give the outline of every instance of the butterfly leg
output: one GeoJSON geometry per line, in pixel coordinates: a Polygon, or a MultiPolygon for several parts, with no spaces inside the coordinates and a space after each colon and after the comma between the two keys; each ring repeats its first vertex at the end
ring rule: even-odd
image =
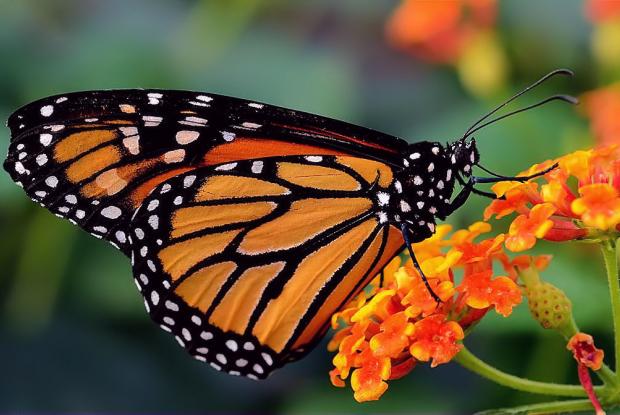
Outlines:
{"type": "Polygon", "coordinates": [[[419,263],[413,251],[409,237],[409,229],[406,223],[401,223],[401,231],[403,235],[407,248],[415,268],[418,272],[422,279],[428,291],[433,298],[437,303],[441,303],[442,301],[436,293],[432,289],[429,283],[427,278],[423,272],[419,263]]]}
{"type": "Polygon", "coordinates": [[[451,201],[447,210],[444,216],[448,216],[463,205],[472,193],[495,200],[497,199],[504,200],[505,196],[498,197],[494,193],[485,191],[479,190],[474,187],[476,183],[480,183],[479,179],[488,179],[474,176],[470,177],[468,181],[464,181],[460,176],[456,176],[463,187],[456,197],[451,201]]]}

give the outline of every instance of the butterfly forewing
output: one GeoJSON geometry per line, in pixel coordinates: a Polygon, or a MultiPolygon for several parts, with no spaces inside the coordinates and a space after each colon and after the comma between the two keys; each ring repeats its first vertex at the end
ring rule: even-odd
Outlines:
{"type": "Polygon", "coordinates": [[[304,157],[293,156],[251,160],[197,169],[165,181],[144,201],[131,225],[132,250],[136,282],[145,298],[146,307],[155,321],[176,336],[178,342],[197,358],[208,362],[217,369],[232,373],[261,378],[277,367],[309,350],[327,328],[331,315],[363,287],[402,247],[402,239],[397,229],[380,225],[370,187],[391,183],[390,169],[376,170],[377,162],[349,157],[314,156],[304,157]]]}
{"type": "Polygon", "coordinates": [[[228,97],[182,91],[123,90],[83,92],[52,97],[32,103],[13,114],[9,121],[12,139],[5,167],[15,181],[22,185],[29,196],[59,216],[67,218],[94,235],[109,240],[127,253],[127,221],[149,192],[162,181],[197,167],[276,156],[313,154],[326,155],[372,154],[370,158],[389,163],[397,163],[399,151],[407,144],[401,140],[338,121],[272,106],[228,97]]]}

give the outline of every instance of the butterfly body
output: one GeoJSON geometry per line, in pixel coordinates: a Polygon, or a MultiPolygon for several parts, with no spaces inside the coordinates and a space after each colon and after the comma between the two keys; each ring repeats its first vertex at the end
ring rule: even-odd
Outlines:
{"type": "Polygon", "coordinates": [[[403,228],[413,242],[424,240],[435,232],[436,219],[444,219],[456,208],[451,199],[457,181],[467,179],[479,157],[473,140],[444,145],[434,142],[409,143],[385,134],[322,117],[240,99],[188,91],[122,90],[75,93],[42,99],[19,110],[9,118],[12,140],[4,167],[29,196],[49,210],[114,245],[131,258],[135,281],[151,317],[197,359],[234,375],[264,378],[274,369],[307,353],[328,329],[331,315],[354,297],[403,247],[403,228]]]}

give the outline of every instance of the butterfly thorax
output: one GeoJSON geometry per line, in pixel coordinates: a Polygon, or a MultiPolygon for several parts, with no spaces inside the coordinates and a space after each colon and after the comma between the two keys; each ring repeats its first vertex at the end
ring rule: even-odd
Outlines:
{"type": "Polygon", "coordinates": [[[460,140],[445,146],[437,142],[418,142],[410,145],[406,155],[403,159],[403,169],[398,172],[393,183],[389,199],[384,195],[380,195],[379,200],[381,206],[381,200],[389,201],[388,212],[389,221],[396,223],[401,223],[405,222],[412,233],[414,242],[424,240],[435,232],[436,219],[445,219],[450,211],[450,202],[458,176],[466,178],[470,176],[472,167],[478,160],[478,154],[474,141],[460,140]]]}

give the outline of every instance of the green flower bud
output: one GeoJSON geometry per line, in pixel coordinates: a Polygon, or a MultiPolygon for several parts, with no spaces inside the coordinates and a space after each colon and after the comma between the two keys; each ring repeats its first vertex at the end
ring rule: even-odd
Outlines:
{"type": "Polygon", "coordinates": [[[528,300],[528,306],[532,315],[540,324],[544,329],[562,329],[572,323],[572,306],[571,302],[562,290],[547,282],[539,281],[536,283],[527,285],[525,293],[528,300]]]}

